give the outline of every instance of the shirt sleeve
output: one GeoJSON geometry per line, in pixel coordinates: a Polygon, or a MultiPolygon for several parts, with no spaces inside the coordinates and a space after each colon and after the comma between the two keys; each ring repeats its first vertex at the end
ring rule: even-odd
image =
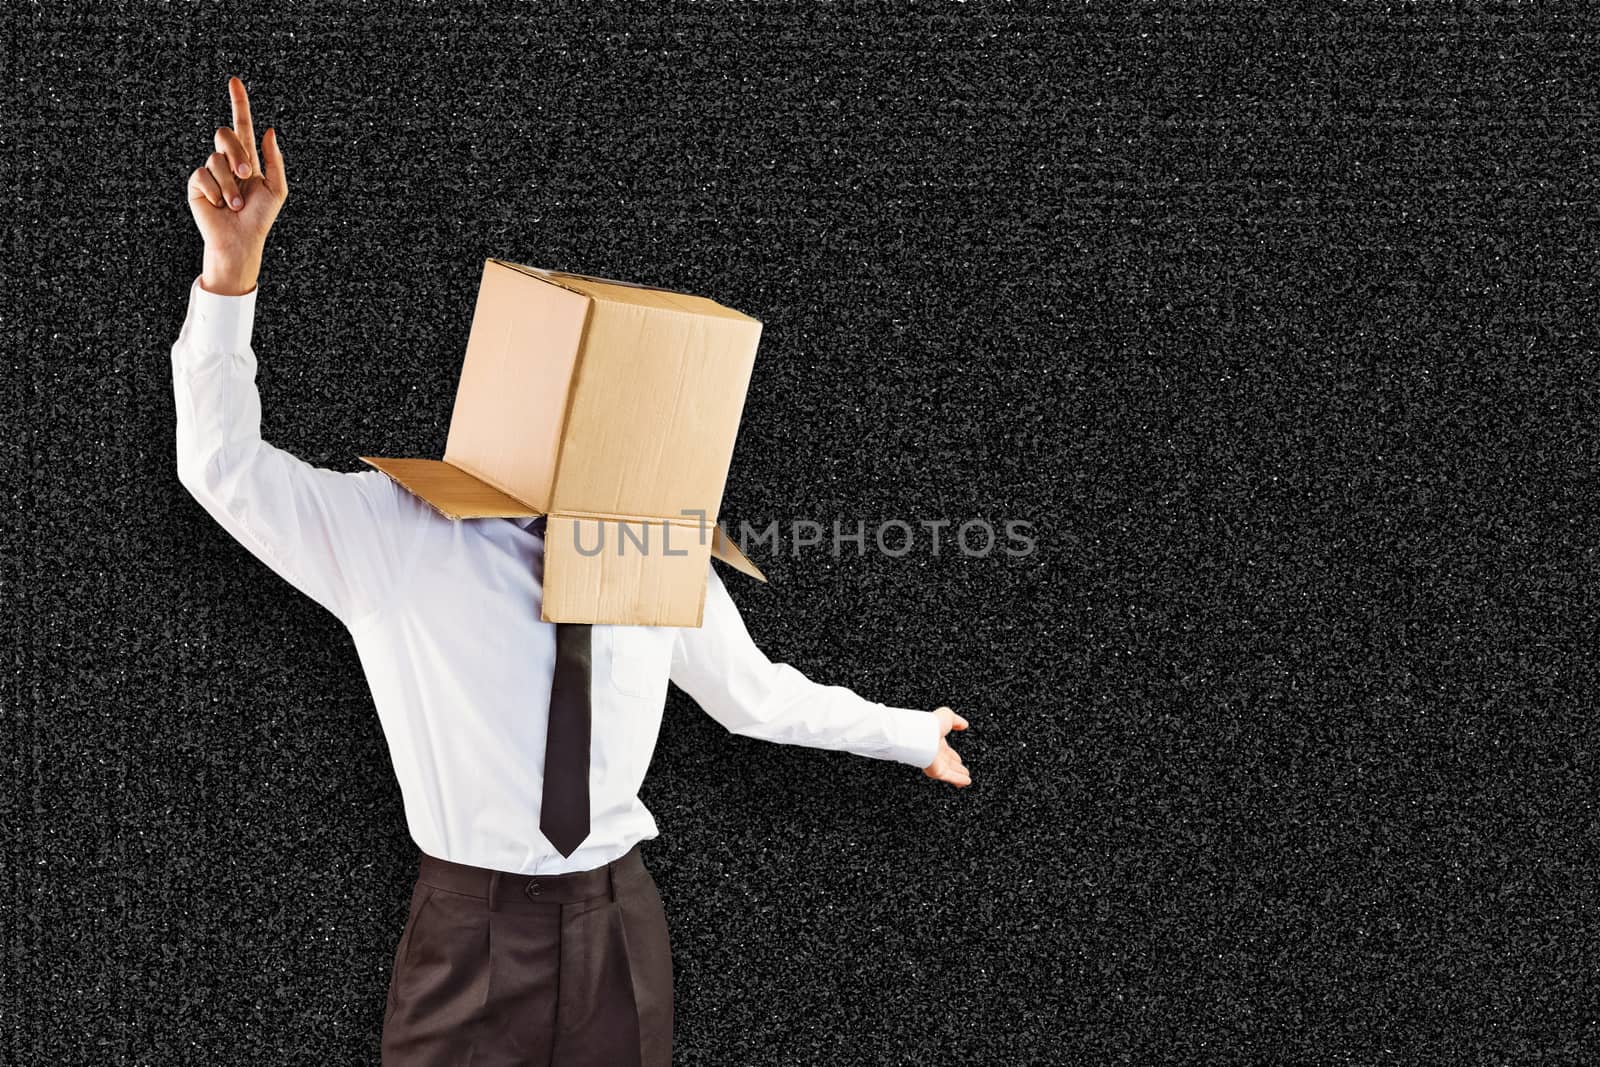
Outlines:
{"type": "Polygon", "coordinates": [[[342,473],[313,466],[261,439],[255,356],[250,344],[257,290],[235,297],[205,291],[197,277],[190,287],[186,319],[171,352],[175,400],[178,479],[209,514],[252,554],[347,625],[383,605],[398,583],[428,509],[379,471],[342,473]]]}
{"type": "Polygon", "coordinates": [[[935,760],[941,737],[936,716],[927,711],[893,707],[864,699],[846,687],[816,684],[787,663],[772,663],[752,640],[737,609],[715,569],[711,569],[701,628],[680,628],[673,652],[671,680],[695,699],[709,715],[735,734],[777,743],[845,751],[925,768],[935,760]]]}

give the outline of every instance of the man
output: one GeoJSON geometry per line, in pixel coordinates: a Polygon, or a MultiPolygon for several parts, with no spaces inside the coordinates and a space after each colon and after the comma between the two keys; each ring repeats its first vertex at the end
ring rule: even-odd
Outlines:
{"type": "Polygon", "coordinates": [[[273,128],[256,150],[245,86],[232,78],[233,127],[217,129],[213,155],[189,177],[188,202],[205,244],[202,272],[191,286],[187,318],[172,350],[179,479],[214,518],[259,559],[336,615],[354,637],[390,749],[411,833],[421,852],[408,918],[396,948],[381,1041],[384,1064],[535,1064],[657,1067],[671,1062],[672,968],[664,911],[638,847],[658,830],[637,796],[658,734],[669,677],[735,734],[910,763],[932,778],[964,788],[971,779],[945,735],[968,724],[946,707],[930,713],[872,703],[843,688],[822,686],[759,652],[714,569],[709,571],[702,627],[564,626],[540,621],[543,520],[448,520],[377,471],[342,473],[313,467],[261,440],[251,332],[263,242],[288,193],[284,156],[273,128]]]}

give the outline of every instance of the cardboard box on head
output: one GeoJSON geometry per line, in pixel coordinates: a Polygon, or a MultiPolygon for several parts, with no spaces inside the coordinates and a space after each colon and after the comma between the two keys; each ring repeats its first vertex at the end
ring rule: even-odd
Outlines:
{"type": "Polygon", "coordinates": [[[707,299],[629,283],[530,267],[490,257],[485,264],[443,459],[359,457],[451,519],[547,516],[543,617],[546,621],[699,627],[709,559],[713,556],[761,581],[766,579],[716,523],[762,325],[759,321],[707,299]]]}

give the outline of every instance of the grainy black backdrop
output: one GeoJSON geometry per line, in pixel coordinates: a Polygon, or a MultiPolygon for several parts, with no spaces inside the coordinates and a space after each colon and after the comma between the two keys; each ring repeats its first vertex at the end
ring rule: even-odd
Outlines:
{"type": "Polygon", "coordinates": [[[414,861],[382,737],[349,640],[335,621],[230,542],[176,483],[168,356],[200,258],[183,187],[226,115],[226,76],[246,78],[260,129],[281,129],[293,190],[266,252],[255,338],[269,439],[318,464],[354,470],[357,451],[430,455],[442,448],[476,282],[486,255],[706,292],[767,323],[725,507],[736,522],[1025,519],[1038,536],[1032,557],[763,555],[773,584],[732,588],[772,657],[894,703],[956,705],[975,725],[961,743],[976,784],[959,793],[894,764],[733,739],[676,692],[644,796],[664,828],[647,852],[673,922],[679,1064],[1592,1063],[1599,1059],[1595,662],[1597,22],[1577,9],[1320,4],[1301,21],[1259,6],[1009,6],[324,4],[14,5],[5,10],[0,155],[7,627],[0,1063],[21,1064],[371,1064],[414,861]]]}

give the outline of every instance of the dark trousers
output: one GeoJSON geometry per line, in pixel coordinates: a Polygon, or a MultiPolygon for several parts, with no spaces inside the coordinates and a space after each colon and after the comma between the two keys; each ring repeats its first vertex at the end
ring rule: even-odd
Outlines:
{"type": "Polygon", "coordinates": [[[601,1067],[670,1067],[672,1038],[672,967],[665,915],[659,895],[636,846],[622,858],[594,870],[551,876],[518,875],[458,864],[423,854],[406,924],[396,949],[382,1036],[382,1063],[387,1067],[601,1067]]]}

